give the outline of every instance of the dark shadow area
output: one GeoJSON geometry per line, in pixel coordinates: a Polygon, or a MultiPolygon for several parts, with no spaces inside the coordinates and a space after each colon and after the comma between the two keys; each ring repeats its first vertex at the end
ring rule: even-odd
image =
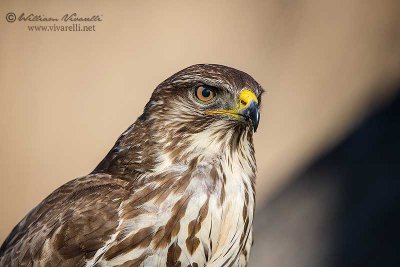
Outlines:
{"type": "Polygon", "coordinates": [[[377,266],[400,266],[400,93],[389,104],[375,112],[360,124],[345,140],[323,155],[293,180],[294,181],[276,195],[258,212],[255,225],[255,244],[253,248],[250,266],[288,266],[295,267],[330,266],[335,267],[350,266],[354,267],[377,266]]]}

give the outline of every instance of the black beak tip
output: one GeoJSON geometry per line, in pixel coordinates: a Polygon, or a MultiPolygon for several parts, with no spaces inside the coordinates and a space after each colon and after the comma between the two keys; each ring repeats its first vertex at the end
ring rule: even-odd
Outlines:
{"type": "Polygon", "coordinates": [[[244,109],[242,114],[247,118],[250,119],[253,127],[254,132],[256,132],[257,129],[259,124],[260,117],[260,113],[258,104],[256,102],[252,102],[249,106],[244,109]]]}
{"type": "Polygon", "coordinates": [[[254,131],[255,132],[256,132],[259,124],[260,116],[260,112],[258,108],[257,109],[256,113],[255,111],[252,117],[251,118],[254,131]]]}

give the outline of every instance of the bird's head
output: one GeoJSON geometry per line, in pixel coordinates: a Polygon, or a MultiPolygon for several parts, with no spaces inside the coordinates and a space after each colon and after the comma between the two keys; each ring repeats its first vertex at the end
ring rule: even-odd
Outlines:
{"type": "Polygon", "coordinates": [[[226,130],[230,129],[241,132],[247,130],[252,133],[256,131],[260,120],[260,113],[261,95],[263,91],[262,87],[249,75],[241,71],[228,67],[220,65],[211,65],[200,64],[191,66],[175,74],[159,85],[154,92],[144,111],[143,118],[153,119],[163,128],[159,130],[171,130],[188,134],[206,130],[215,129],[226,130]]]}
{"type": "Polygon", "coordinates": [[[223,150],[233,152],[241,150],[240,154],[253,158],[252,134],[257,130],[260,118],[259,108],[261,103],[262,87],[249,75],[241,71],[226,66],[218,65],[199,64],[191,66],[173,75],[158,86],[154,91],[142,114],[138,119],[119,139],[114,147],[103,161],[96,169],[98,171],[113,168],[122,173],[132,169],[136,171],[145,170],[171,162],[185,162],[194,158],[203,158],[219,154],[223,150]]]}

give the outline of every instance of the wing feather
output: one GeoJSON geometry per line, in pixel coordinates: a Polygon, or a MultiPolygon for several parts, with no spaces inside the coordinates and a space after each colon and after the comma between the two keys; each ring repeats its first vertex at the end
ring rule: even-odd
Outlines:
{"type": "Polygon", "coordinates": [[[119,222],[118,209],[121,203],[130,194],[126,189],[127,182],[119,179],[114,179],[104,174],[95,174],[73,180],[57,189],[28,214],[13,230],[0,248],[0,266],[28,266],[38,264],[43,266],[46,262],[52,265],[59,264],[82,265],[94,256],[97,250],[102,247],[115,232],[119,222]]]}

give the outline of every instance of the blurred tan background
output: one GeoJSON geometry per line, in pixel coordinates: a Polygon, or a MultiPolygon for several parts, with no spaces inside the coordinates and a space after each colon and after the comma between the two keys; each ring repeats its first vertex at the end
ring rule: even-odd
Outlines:
{"type": "MultiPolygon", "coordinates": [[[[266,90],[263,101],[261,124],[255,138],[259,178],[257,184],[258,204],[262,205],[298,171],[319,154],[337,142],[365,116],[394,95],[391,85],[400,78],[400,2],[396,0],[372,1],[357,0],[347,1],[285,1],[271,0],[267,1],[120,1],[63,1],[0,1],[0,170],[0,243],[23,216],[53,190],[67,181],[89,173],[106,154],[120,134],[139,116],[153,89],[163,80],[183,68],[196,63],[217,63],[237,68],[251,74],[266,90]],[[8,12],[42,15],[55,18],[74,11],[81,16],[102,15],[102,22],[88,22],[81,25],[96,25],[95,32],[30,32],[27,25],[54,25],[50,22],[20,22],[8,23],[5,18],[8,12]]],[[[71,25],[59,21],[59,25],[71,25]]]]}

